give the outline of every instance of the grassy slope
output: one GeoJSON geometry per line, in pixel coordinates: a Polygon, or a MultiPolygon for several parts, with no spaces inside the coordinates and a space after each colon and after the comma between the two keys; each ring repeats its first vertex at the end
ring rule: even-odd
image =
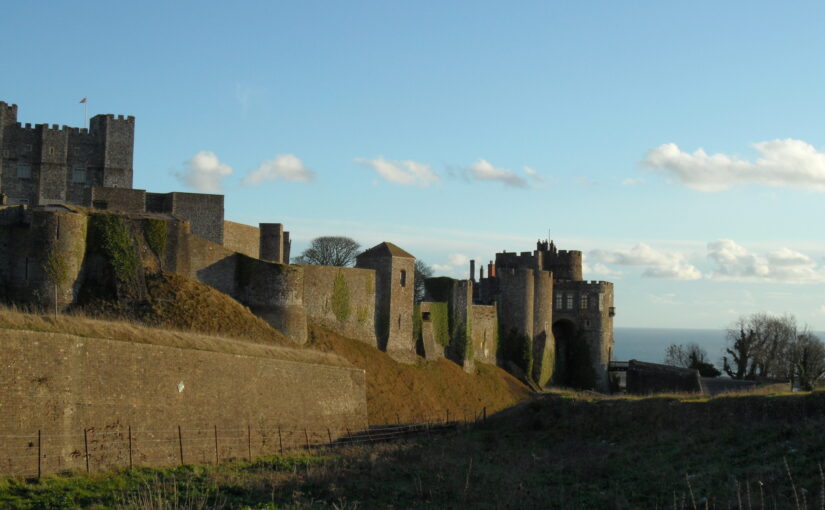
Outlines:
{"type": "Polygon", "coordinates": [[[249,342],[277,345],[295,346],[287,338],[252,313],[249,309],[230,297],[203,283],[176,274],[165,273],[147,277],[147,284],[149,295],[149,303],[144,307],[120,306],[107,302],[94,302],[80,309],[86,314],[119,320],[126,319],[157,327],[178,330],[195,331],[243,340],[249,342]]]}
{"type": "Polygon", "coordinates": [[[488,414],[510,406],[528,397],[529,391],[522,383],[500,368],[479,363],[475,374],[468,374],[455,364],[444,359],[434,362],[420,361],[415,365],[400,364],[386,354],[364,343],[346,338],[319,327],[309,325],[309,347],[333,353],[347,360],[355,366],[366,370],[369,423],[374,424],[405,422],[444,421],[449,411],[451,420],[474,419],[486,406],[488,414]]]}
{"type": "Polygon", "coordinates": [[[210,491],[231,506],[246,504],[258,508],[319,508],[334,504],[339,508],[512,508],[619,509],[674,508],[716,508],[819,508],[825,494],[819,466],[825,455],[825,392],[806,395],[722,397],[710,400],[681,400],[673,398],[599,399],[565,395],[547,395],[493,416],[487,422],[450,436],[419,439],[412,443],[364,450],[237,464],[99,476],[92,481],[82,476],[72,479],[49,477],[40,486],[0,482],[0,503],[36,508],[38,502],[63,498],[68,509],[72,503],[113,505],[122,495],[142,490],[140,480],[165,477],[163,494],[167,501],[175,496],[168,483],[177,483],[179,493],[210,491]]]}

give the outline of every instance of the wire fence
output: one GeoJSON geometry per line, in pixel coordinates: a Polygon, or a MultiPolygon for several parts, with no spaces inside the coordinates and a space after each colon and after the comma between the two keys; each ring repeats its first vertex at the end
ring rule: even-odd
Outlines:
{"type": "Polygon", "coordinates": [[[88,473],[115,468],[132,468],[138,466],[161,466],[218,463],[231,460],[252,460],[263,457],[317,449],[361,446],[384,442],[392,442],[423,435],[443,433],[467,424],[487,419],[486,407],[475,413],[451,413],[447,410],[442,416],[431,416],[412,423],[402,423],[399,416],[396,424],[367,427],[362,425],[308,426],[284,425],[266,426],[262,424],[231,427],[214,425],[185,427],[180,425],[160,428],[139,428],[117,423],[101,428],[88,427],[73,433],[56,433],[39,430],[30,433],[0,434],[0,476],[37,478],[50,473],[69,471],[84,471],[88,473]]]}

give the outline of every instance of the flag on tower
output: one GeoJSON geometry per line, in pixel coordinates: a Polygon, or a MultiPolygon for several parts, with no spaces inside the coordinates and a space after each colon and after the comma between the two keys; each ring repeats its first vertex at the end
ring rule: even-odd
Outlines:
{"type": "Polygon", "coordinates": [[[79,102],[79,103],[83,104],[87,103],[87,97],[82,98],[79,102]]]}

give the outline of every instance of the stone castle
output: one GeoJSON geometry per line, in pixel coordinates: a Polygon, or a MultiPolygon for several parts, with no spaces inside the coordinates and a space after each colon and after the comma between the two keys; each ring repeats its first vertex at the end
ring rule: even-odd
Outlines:
{"type": "Polygon", "coordinates": [[[557,250],[552,241],[538,241],[535,252],[499,253],[477,277],[473,261],[469,279],[429,278],[424,302],[414,303],[415,256],[387,241],[360,253],[354,268],[289,264],[291,239],[281,223],[263,223],[256,227],[225,221],[222,195],[190,193],[154,193],[132,188],[135,117],[96,115],[87,129],[17,123],[17,105],[0,104],[0,277],[4,300],[67,309],[92,289],[104,289],[118,297],[141,298],[141,275],[154,271],[174,272],[203,282],[236,299],[298,344],[306,342],[308,320],[372,345],[407,363],[422,355],[429,359],[447,357],[470,371],[476,362],[498,364],[527,376],[541,386],[572,381],[573,372],[589,372],[593,380],[585,385],[608,392],[607,369],[613,346],[613,286],[608,282],[582,280],[582,252],[557,250]],[[137,240],[123,248],[136,260],[127,276],[93,243],[101,229],[116,227],[102,217],[118,218],[116,223],[137,240]]]}

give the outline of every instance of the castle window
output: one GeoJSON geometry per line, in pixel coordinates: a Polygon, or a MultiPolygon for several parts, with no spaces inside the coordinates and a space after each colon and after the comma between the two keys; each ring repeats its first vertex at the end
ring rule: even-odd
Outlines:
{"type": "Polygon", "coordinates": [[[400,273],[400,281],[401,287],[405,287],[406,285],[406,272],[405,270],[401,270],[400,273]]]}
{"type": "Polygon", "coordinates": [[[54,147],[51,147],[51,145],[48,149],[48,153],[49,155],[53,155],[54,153],[54,147]]]}
{"type": "Polygon", "coordinates": [[[566,307],[568,310],[572,310],[574,306],[574,295],[569,293],[566,297],[566,307]]]}
{"type": "Polygon", "coordinates": [[[430,322],[431,318],[430,317],[430,312],[428,311],[424,311],[426,312],[422,312],[422,321],[426,322],[430,322]]]}
{"type": "Polygon", "coordinates": [[[588,295],[583,293],[580,297],[580,309],[585,310],[588,308],[588,295]]]}
{"type": "Polygon", "coordinates": [[[591,325],[591,323],[589,319],[585,319],[587,320],[584,320],[584,324],[585,328],[589,328],[591,325]]]}
{"type": "Polygon", "coordinates": [[[31,165],[24,163],[18,163],[17,168],[17,177],[21,179],[31,179],[31,165]]]}
{"type": "Polygon", "coordinates": [[[563,294],[561,293],[556,293],[556,303],[555,308],[559,310],[563,309],[563,294]]]}
{"type": "Polygon", "coordinates": [[[72,183],[86,183],[86,170],[83,168],[74,168],[72,174],[72,183]]]}

